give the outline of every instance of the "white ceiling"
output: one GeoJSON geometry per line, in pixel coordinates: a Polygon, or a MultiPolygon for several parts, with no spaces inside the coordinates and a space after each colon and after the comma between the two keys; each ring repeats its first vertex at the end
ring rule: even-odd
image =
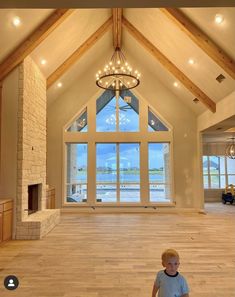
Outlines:
{"type": "MultiPolygon", "coordinates": [[[[46,78],[69,57],[81,44],[85,42],[87,38],[99,28],[111,15],[111,9],[84,9],[82,10],[77,10],[71,15],[55,30],[35,49],[31,55],[35,61],[40,67],[46,78]],[[40,59],[43,58],[49,62],[45,68],[40,65],[40,59]]],[[[106,40],[104,43],[105,47],[112,39],[112,37],[110,40],[106,40]]],[[[89,50],[86,55],[89,56],[89,50]]],[[[96,47],[97,45],[93,46],[96,47]]]]}
{"type": "Polygon", "coordinates": [[[1,35],[0,42],[0,62],[2,62],[5,57],[21,42],[43,21],[54,11],[51,9],[34,9],[36,10],[29,9],[0,9],[0,37],[1,35]],[[17,28],[12,25],[12,19],[17,16],[20,17],[23,22],[21,26],[17,28]]]}
{"type": "MultiPolygon", "coordinates": [[[[178,28],[157,8],[124,8],[123,15],[170,60],[192,81],[215,102],[218,102],[235,90],[235,81],[226,73],[178,28]],[[219,84],[215,79],[219,74],[223,74],[227,79],[219,84]],[[190,66],[188,62],[189,57],[195,59],[195,64],[190,66]]],[[[41,69],[46,78],[58,68],[75,50],[111,16],[111,9],[78,9],[72,14],[41,43],[33,52],[31,56],[41,69]],[[47,60],[47,64],[43,66],[39,63],[42,58],[47,60]]],[[[54,11],[50,9],[0,9],[0,63],[12,51],[42,22],[54,11]],[[22,25],[16,28],[10,23],[13,16],[19,16],[22,20],[22,25]]],[[[211,7],[209,8],[182,8],[183,12],[217,43],[226,52],[235,60],[235,7],[211,7]],[[214,24],[214,16],[218,13],[224,14],[224,22],[220,25],[214,24]]],[[[166,69],[123,28],[123,48],[127,57],[131,57],[139,71],[145,67],[159,81],[170,90],[197,115],[208,109],[200,102],[196,104],[192,101],[195,97],[181,83],[178,88],[173,87],[175,79],[166,69]]],[[[111,29],[74,65],[60,79],[63,83],[63,87],[59,90],[54,83],[48,91],[48,103],[54,102],[59,95],[72,85],[79,76],[93,68],[92,66],[99,61],[101,68],[112,54],[112,34],[111,29]]],[[[93,71],[90,76],[95,81],[93,71]]],[[[141,83],[145,83],[143,77],[141,83]]]]}

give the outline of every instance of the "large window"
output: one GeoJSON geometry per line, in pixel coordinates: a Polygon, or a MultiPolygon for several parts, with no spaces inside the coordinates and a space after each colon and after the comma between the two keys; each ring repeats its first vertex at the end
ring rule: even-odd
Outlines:
{"type": "Polygon", "coordinates": [[[93,99],[77,114],[65,128],[64,133],[65,157],[66,166],[64,191],[66,204],[86,206],[84,205],[143,205],[172,202],[173,196],[170,165],[171,155],[172,132],[168,125],[143,99],[139,100],[132,92],[126,91],[117,96],[110,91],[105,91],[97,100],[93,99]]]}
{"type": "Polygon", "coordinates": [[[203,156],[203,172],[204,188],[210,188],[214,189],[225,188],[226,185],[231,184],[235,184],[235,160],[224,156],[203,156]]]}

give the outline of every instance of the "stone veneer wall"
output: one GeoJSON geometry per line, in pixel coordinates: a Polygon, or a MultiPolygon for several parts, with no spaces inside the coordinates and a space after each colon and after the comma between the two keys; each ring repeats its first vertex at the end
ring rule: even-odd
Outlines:
{"type": "Polygon", "coordinates": [[[32,59],[28,56],[19,67],[19,73],[18,128],[17,163],[17,194],[16,217],[16,239],[35,239],[40,238],[53,228],[59,221],[59,210],[46,210],[46,80],[32,59]],[[41,184],[40,191],[39,211],[29,216],[27,211],[28,205],[28,185],[41,184]]]}

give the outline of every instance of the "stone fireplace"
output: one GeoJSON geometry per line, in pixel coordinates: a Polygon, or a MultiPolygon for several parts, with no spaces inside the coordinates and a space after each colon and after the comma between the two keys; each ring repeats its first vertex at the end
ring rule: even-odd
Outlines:
{"type": "Polygon", "coordinates": [[[46,234],[59,222],[60,216],[60,210],[56,209],[46,209],[46,80],[36,65],[30,57],[27,57],[19,67],[19,87],[18,110],[18,132],[17,155],[17,187],[16,210],[16,239],[37,239],[41,238],[46,234]]]}

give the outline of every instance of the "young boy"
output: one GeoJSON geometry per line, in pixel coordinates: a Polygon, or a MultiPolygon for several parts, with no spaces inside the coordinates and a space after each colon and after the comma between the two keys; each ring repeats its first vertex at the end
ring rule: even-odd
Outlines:
{"type": "Polygon", "coordinates": [[[189,297],[189,289],[185,278],[177,271],[180,264],[179,261],[179,254],[173,249],[168,249],[162,253],[162,264],[165,269],[158,272],[154,283],[152,293],[152,297],[156,297],[158,291],[158,297],[189,297]]]}

